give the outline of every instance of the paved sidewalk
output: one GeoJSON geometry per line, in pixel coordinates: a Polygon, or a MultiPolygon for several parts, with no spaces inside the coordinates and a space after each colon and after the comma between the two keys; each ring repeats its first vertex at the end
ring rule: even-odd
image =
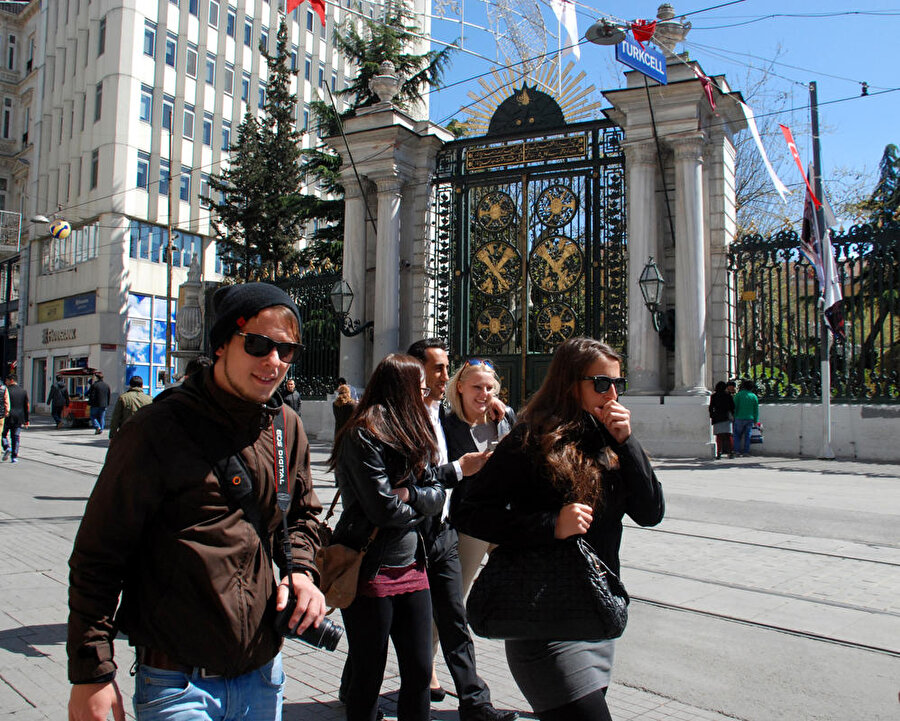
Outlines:
{"type": "MultiPolygon", "coordinates": [[[[54,430],[48,419],[38,417],[23,435],[19,465],[0,464],[0,640],[0,712],[14,719],[64,719],[68,689],[65,672],[65,644],[67,560],[83,507],[109,446],[106,435],[95,436],[92,430],[54,430]]],[[[336,699],[337,685],[346,654],[344,639],[334,653],[315,650],[293,640],[285,646],[285,668],[288,678],[285,696],[285,720],[343,720],[343,708],[336,699]]],[[[690,705],[642,689],[639,682],[625,685],[614,680],[609,693],[610,708],[616,721],[673,719],[710,721],[735,717],[690,705]]],[[[479,673],[488,681],[497,708],[528,708],[508,672],[501,643],[476,639],[479,673]]],[[[897,480],[898,467],[767,458],[741,460],[767,466],[773,473],[848,473],[897,480]]],[[[313,442],[312,464],[315,487],[326,507],[334,494],[333,477],[325,470],[330,444],[313,442]]],[[[708,469],[708,463],[697,461],[663,461],[658,464],[662,474],[678,473],[683,485],[690,485],[693,472],[708,469]]],[[[116,641],[120,668],[119,681],[130,705],[132,681],[127,671],[134,656],[124,640],[116,641]]],[[[394,654],[390,655],[383,690],[389,715],[394,711],[399,679],[394,654]]],[[[654,590],[645,581],[666,565],[661,555],[658,568],[628,571],[631,591],[654,590]]],[[[447,721],[457,719],[455,698],[433,705],[433,718],[447,721]]],[[[445,689],[453,686],[442,662],[438,671],[445,689]]],[[[689,522],[672,523],[672,530],[692,532],[689,522]]],[[[743,492],[739,484],[729,486],[728,492],[738,496],[743,492]]],[[[892,606],[889,593],[881,603],[892,606]]],[[[872,547],[870,554],[886,552],[872,547]]],[[[662,541],[657,550],[666,551],[662,541]]],[[[795,493],[802,494],[802,483],[795,493]]]]}

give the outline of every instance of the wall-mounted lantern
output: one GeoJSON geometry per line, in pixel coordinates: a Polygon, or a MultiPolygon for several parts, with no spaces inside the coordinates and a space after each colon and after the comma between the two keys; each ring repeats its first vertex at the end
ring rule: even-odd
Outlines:
{"type": "Polygon", "coordinates": [[[332,286],[330,293],[330,298],[335,312],[339,318],[339,328],[342,334],[347,337],[353,337],[374,326],[373,320],[363,323],[359,320],[350,320],[350,312],[354,295],[352,289],[346,280],[341,279],[332,286]]]}
{"type": "Polygon", "coordinates": [[[639,286],[646,308],[650,313],[653,321],[653,325],[666,349],[674,352],[675,340],[675,313],[673,308],[666,311],[661,310],[663,292],[665,285],[665,280],[651,255],[639,278],[639,286]]]}

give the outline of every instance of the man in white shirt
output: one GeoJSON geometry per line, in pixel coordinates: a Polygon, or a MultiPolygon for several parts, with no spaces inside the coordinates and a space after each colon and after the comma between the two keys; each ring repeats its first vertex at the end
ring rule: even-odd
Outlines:
{"type": "MultiPolygon", "coordinates": [[[[431,592],[434,620],[444,657],[457,690],[460,721],[512,721],[518,717],[517,712],[497,710],[493,707],[488,686],[476,673],[474,647],[467,623],[462,588],[462,575],[458,552],[458,538],[456,530],[447,520],[450,496],[453,488],[464,477],[477,473],[487,460],[490,451],[465,454],[453,462],[453,472],[447,467],[438,472],[447,491],[447,499],[441,518],[434,517],[422,525],[429,559],[427,570],[431,592]]],[[[430,391],[425,399],[437,439],[440,456],[437,466],[443,466],[449,462],[446,440],[442,424],[444,412],[442,403],[449,378],[449,360],[446,345],[438,339],[431,338],[415,342],[407,352],[425,365],[425,384],[430,391]]],[[[432,699],[438,701],[444,698],[444,689],[432,687],[432,699]]],[[[500,407],[501,418],[506,407],[500,407]]]]}

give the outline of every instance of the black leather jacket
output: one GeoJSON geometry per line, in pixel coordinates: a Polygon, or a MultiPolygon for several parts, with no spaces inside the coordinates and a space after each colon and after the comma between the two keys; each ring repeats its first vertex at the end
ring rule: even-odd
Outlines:
{"type": "Polygon", "coordinates": [[[417,527],[429,516],[439,513],[445,501],[445,492],[432,467],[428,466],[420,479],[416,478],[408,468],[406,460],[400,453],[379,441],[367,432],[357,428],[343,438],[335,472],[343,503],[343,511],[335,529],[332,541],[358,549],[364,546],[373,529],[380,529],[363,560],[360,573],[362,579],[370,579],[376,574],[388,550],[411,533],[417,536],[416,560],[424,561],[424,546],[417,527]],[[410,492],[409,503],[402,502],[390,490],[405,486],[410,492]]]}

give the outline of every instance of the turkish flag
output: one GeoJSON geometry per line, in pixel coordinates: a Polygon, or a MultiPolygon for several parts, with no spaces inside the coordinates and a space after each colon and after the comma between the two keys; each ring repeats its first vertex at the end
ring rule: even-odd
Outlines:
{"type": "MultiPolygon", "coordinates": [[[[315,11],[319,18],[322,25],[326,25],[325,5],[324,0],[309,0],[313,10],[315,11]]],[[[287,0],[286,5],[286,14],[288,14],[301,5],[304,0],[287,0]]]]}
{"type": "Polygon", "coordinates": [[[649,41],[654,35],[656,27],[656,21],[649,22],[643,19],[638,19],[632,22],[631,27],[632,33],[634,38],[643,49],[643,42],[649,41]]]}

